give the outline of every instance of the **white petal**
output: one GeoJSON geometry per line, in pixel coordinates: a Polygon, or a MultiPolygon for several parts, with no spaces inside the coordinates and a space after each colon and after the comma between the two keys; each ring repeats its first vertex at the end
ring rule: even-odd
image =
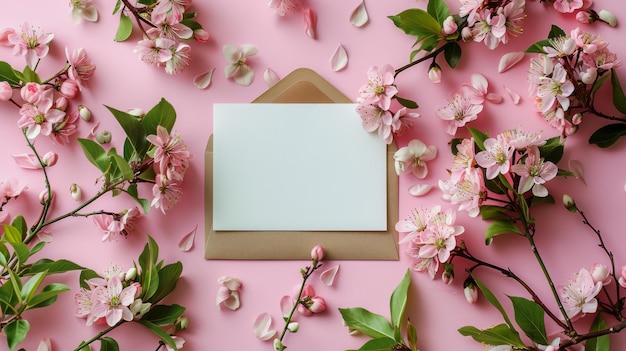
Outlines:
{"type": "Polygon", "coordinates": [[[249,86],[254,81],[255,75],[254,71],[248,66],[244,64],[242,65],[241,65],[239,70],[235,76],[233,77],[236,83],[243,86],[249,86]]]}
{"type": "Polygon", "coordinates": [[[331,58],[330,62],[331,64],[332,70],[336,72],[341,70],[346,67],[346,66],[348,62],[348,58],[347,53],[344,47],[343,47],[340,43],[335,52],[331,58]]]}
{"type": "Polygon", "coordinates": [[[226,60],[230,63],[235,63],[241,59],[242,57],[242,53],[240,49],[236,46],[231,44],[227,44],[223,46],[223,54],[226,60]]]}
{"type": "Polygon", "coordinates": [[[228,299],[223,302],[223,305],[227,308],[233,311],[239,309],[240,305],[239,293],[237,291],[233,291],[228,299]]]}
{"type": "Polygon", "coordinates": [[[268,86],[272,86],[277,83],[280,79],[278,75],[273,71],[269,68],[267,68],[264,72],[264,79],[268,85],[268,86]]]}
{"type": "Polygon", "coordinates": [[[503,86],[504,88],[507,92],[509,96],[515,105],[517,105],[520,101],[520,95],[512,90],[505,86],[503,86]]]}
{"type": "Polygon", "coordinates": [[[294,299],[290,296],[289,295],[285,295],[281,298],[280,303],[280,304],[282,315],[283,317],[288,318],[293,308],[295,303],[294,299]]]}
{"type": "Polygon", "coordinates": [[[409,188],[409,194],[413,196],[418,197],[426,195],[433,187],[433,185],[429,184],[415,184],[409,188]]]}
{"type": "Polygon", "coordinates": [[[82,10],[82,14],[83,18],[88,21],[92,22],[96,22],[98,19],[98,13],[97,9],[95,5],[91,5],[82,10]]]}
{"type": "Polygon", "coordinates": [[[274,337],[277,332],[276,330],[269,330],[270,326],[271,326],[272,320],[271,316],[267,313],[261,313],[256,319],[253,326],[255,335],[258,338],[265,341],[270,339],[274,337]]]}
{"type": "Polygon", "coordinates": [[[253,45],[247,44],[245,44],[241,46],[241,51],[244,58],[247,57],[254,55],[258,53],[258,49],[253,45]]]}
{"type": "Polygon", "coordinates": [[[365,6],[364,0],[359,4],[359,5],[352,13],[350,17],[350,22],[356,27],[361,27],[366,24],[369,20],[368,13],[365,6]]]}
{"type": "Polygon", "coordinates": [[[511,53],[504,54],[501,58],[499,63],[498,72],[502,73],[508,70],[514,66],[522,60],[524,56],[524,52],[509,52],[511,53]]]}
{"type": "Polygon", "coordinates": [[[43,337],[38,346],[37,351],[52,351],[50,340],[48,337],[43,337]]]}
{"type": "Polygon", "coordinates": [[[577,160],[570,160],[568,163],[571,172],[574,173],[574,176],[582,181],[582,183],[586,185],[586,182],[584,176],[584,172],[583,167],[581,162],[577,160]]]}
{"type": "Polygon", "coordinates": [[[474,88],[478,90],[484,95],[487,93],[488,83],[487,79],[481,74],[477,73],[471,75],[471,83],[474,88]]]}
{"type": "Polygon", "coordinates": [[[195,236],[197,229],[197,224],[196,227],[189,233],[183,236],[178,245],[180,250],[186,252],[190,250],[193,247],[195,236]]]}
{"type": "Polygon", "coordinates": [[[195,77],[194,76],[193,82],[196,87],[200,89],[206,89],[210,84],[212,80],[212,76],[216,68],[212,68],[212,69],[206,72],[200,74],[195,77]]]}
{"type": "Polygon", "coordinates": [[[327,286],[332,286],[336,275],[339,269],[339,265],[336,265],[322,272],[320,276],[320,280],[327,286]]]}

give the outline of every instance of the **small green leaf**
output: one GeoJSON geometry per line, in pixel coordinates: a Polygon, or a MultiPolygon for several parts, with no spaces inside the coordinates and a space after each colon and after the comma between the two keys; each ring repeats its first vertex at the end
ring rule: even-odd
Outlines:
{"type": "Polygon", "coordinates": [[[487,245],[491,244],[493,238],[499,235],[511,233],[522,234],[518,227],[513,223],[508,221],[502,220],[497,220],[492,223],[487,229],[485,233],[485,240],[487,245]]]}
{"type": "Polygon", "coordinates": [[[70,290],[70,287],[64,284],[56,283],[52,283],[44,287],[39,294],[34,295],[30,300],[28,304],[30,309],[45,307],[50,305],[56,301],[58,295],[63,292],[70,290]]]}
{"type": "Polygon", "coordinates": [[[179,278],[182,273],[183,267],[182,263],[176,262],[165,266],[158,270],[158,287],[154,294],[150,299],[153,304],[160,301],[168,295],[175,289],[177,282],[179,278]]]}
{"type": "Polygon", "coordinates": [[[114,116],[125,132],[138,158],[143,158],[149,147],[146,137],[147,136],[146,129],[140,121],[134,116],[105,105],[105,106],[114,116]]]}
{"type": "Polygon", "coordinates": [[[476,144],[481,151],[485,150],[484,143],[485,140],[489,138],[489,135],[478,130],[470,127],[466,127],[472,136],[476,144]]]}
{"type": "Polygon", "coordinates": [[[491,345],[510,345],[522,349],[526,349],[517,332],[511,329],[505,324],[500,324],[491,328],[483,330],[470,326],[463,327],[458,330],[462,335],[471,337],[475,340],[479,342],[491,345]]]}
{"type": "Polygon", "coordinates": [[[0,61],[0,81],[7,81],[10,85],[15,86],[19,85],[20,81],[20,79],[16,76],[15,72],[11,66],[6,62],[2,61],[0,61]]]}
{"type": "Polygon", "coordinates": [[[203,28],[201,24],[194,20],[188,19],[183,19],[180,23],[191,29],[193,31],[198,30],[203,28]]]}
{"type": "Polygon", "coordinates": [[[611,75],[612,93],[613,103],[617,110],[623,114],[626,114],[626,98],[620,83],[619,78],[616,73],[615,69],[611,69],[611,75]]]}
{"type": "Polygon", "coordinates": [[[157,105],[154,106],[151,110],[146,113],[144,117],[141,121],[141,123],[145,128],[147,135],[155,135],[157,132],[157,126],[161,126],[165,128],[168,132],[172,133],[171,132],[176,120],[176,112],[172,105],[166,100],[162,98],[157,105]]]}
{"type": "Polygon", "coordinates": [[[149,213],[150,209],[150,203],[148,200],[144,199],[138,197],[137,185],[135,184],[130,184],[127,189],[127,193],[134,199],[138,202],[142,209],[145,214],[149,213]]]}
{"type": "Polygon", "coordinates": [[[416,109],[419,107],[417,103],[414,101],[396,96],[396,100],[403,106],[410,109],[416,109]]]}
{"type": "Polygon", "coordinates": [[[532,197],[530,205],[530,207],[541,204],[554,204],[555,202],[554,197],[553,199],[552,195],[549,195],[545,197],[535,197],[537,196],[532,197]]]}
{"type": "Polygon", "coordinates": [[[460,60],[462,52],[460,45],[456,42],[449,42],[446,46],[445,51],[444,49],[444,54],[446,61],[451,68],[455,68],[460,60]]]}
{"type": "Polygon", "coordinates": [[[178,318],[184,313],[185,307],[178,305],[156,305],[149,311],[144,315],[142,319],[150,322],[158,326],[163,327],[174,324],[178,318]]]}
{"type": "Polygon", "coordinates": [[[492,205],[481,205],[480,208],[481,219],[485,220],[508,219],[511,217],[506,213],[506,209],[503,207],[492,205]]]}
{"type": "Polygon", "coordinates": [[[433,17],[442,25],[444,21],[450,15],[450,11],[448,6],[446,2],[442,0],[429,0],[427,7],[427,12],[433,17]]]}
{"type": "Polygon", "coordinates": [[[25,238],[28,230],[28,226],[23,216],[19,215],[14,218],[14,219],[11,224],[14,227],[20,232],[22,238],[25,238]]]}
{"type": "Polygon", "coordinates": [[[155,294],[159,286],[159,278],[156,263],[158,256],[158,246],[152,237],[148,236],[148,242],[145,246],[138,260],[141,268],[141,274],[142,298],[144,301],[151,302],[150,298],[155,294]]]}
{"type": "Polygon", "coordinates": [[[172,338],[171,336],[158,326],[146,320],[142,319],[141,320],[137,321],[147,327],[150,331],[159,337],[163,342],[171,347],[175,350],[178,350],[175,342],[172,338]]]}
{"type": "Polygon", "coordinates": [[[47,271],[48,275],[58,273],[63,273],[74,270],[81,270],[85,267],[80,266],[73,262],[68,260],[63,259],[55,261],[48,259],[41,259],[33,264],[28,271],[28,274],[33,274],[45,271],[47,271]]]}
{"type": "Polygon", "coordinates": [[[98,274],[94,271],[90,269],[83,269],[80,274],[79,279],[80,288],[89,289],[89,285],[85,281],[94,278],[101,278],[99,274],[98,274]]]}
{"type": "Polygon", "coordinates": [[[538,344],[547,345],[549,344],[546,331],[544,318],[545,314],[544,310],[535,302],[521,297],[509,296],[510,299],[513,305],[515,315],[515,319],[518,325],[531,340],[538,344]]]}
{"type": "Polygon", "coordinates": [[[391,296],[390,302],[391,320],[393,327],[399,330],[403,320],[405,312],[408,299],[408,289],[410,285],[411,280],[410,269],[407,270],[401,282],[397,286],[394,290],[391,296]]]}
{"type": "Polygon", "coordinates": [[[394,330],[392,325],[385,317],[371,312],[363,308],[358,307],[354,308],[348,308],[344,309],[340,308],[339,310],[347,326],[357,330],[362,333],[373,338],[387,338],[394,339],[394,330]]]}
{"type": "Polygon", "coordinates": [[[552,25],[548,37],[549,39],[562,37],[566,37],[567,35],[564,30],[559,27],[555,25],[552,25]]]}
{"type": "Polygon", "coordinates": [[[30,328],[29,322],[23,319],[16,319],[8,324],[3,328],[3,332],[6,336],[7,341],[9,348],[9,350],[13,351],[17,345],[21,342],[25,340],[27,334],[30,328]]]}
{"type": "Polygon", "coordinates": [[[395,26],[404,31],[404,32],[409,35],[417,36],[416,45],[421,42],[427,42],[427,44],[422,44],[421,49],[429,51],[436,47],[439,40],[443,38],[440,23],[432,15],[421,9],[408,9],[394,16],[388,16],[393,22],[395,26]]]}
{"type": "Polygon", "coordinates": [[[599,90],[610,75],[606,74],[597,79],[592,88],[591,93],[592,95],[596,93],[599,90]]]}
{"type": "Polygon", "coordinates": [[[417,342],[418,338],[417,331],[414,325],[409,320],[407,323],[407,339],[409,348],[413,351],[417,351],[417,342]]]}
{"type": "Polygon", "coordinates": [[[360,347],[357,351],[392,351],[398,343],[394,339],[388,338],[375,338],[370,340],[360,347]]]}
{"type": "Polygon", "coordinates": [[[23,242],[10,242],[9,244],[13,247],[14,251],[17,256],[18,260],[19,265],[25,264],[30,256],[31,253],[27,245],[22,243],[23,242]]]}
{"type": "Polygon", "coordinates": [[[3,237],[7,242],[12,243],[22,243],[22,237],[20,231],[12,225],[5,224],[3,225],[4,229],[4,233],[3,237]]]}
{"type": "Polygon", "coordinates": [[[477,286],[485,297],[502,315],[504,320],[508,325],[512,329],[514,329],[511,321],[503,307],[498,300],[494,294],[481,282],[472,274],[472,277],[477,286]]]}
{"type": "MultiPolygon", "coordinates": [[[[585,351],[610,351],[610,340],[609,335],[603,335],[598,337],[587,340],[585,344],[585,351]]],[[[602,317],[599,313],[594,320],[590,328],[589,333],[605,330],[608,328],[602,317]]]]}
{"type": "Polygon", "coordinates": [[[545,39],[534,43],[524,51],[528,54],[533,53],[542,54],[546,54],[546,53],[543,48],[547,46],[551,46],[551,44],[549,40],[545,39]]]}
{"type": "Polygon", "coordinates": [[[121,0],[117,0],[114,7],[112,14],[113,15],[115,15],[121,8],[122,1],[121,0]]]}
{"type": "Polygon", "coordinates": [[[104,173],[110,168],[111,162],[108,156],[106,151],[96,142],[92,140],[88,139],[78,138],[77,140],[81,146],[85,155],[90,162],[97,167],[100,171],[104,173]]]}
{"type": "Polygon", "coordinates": [[[618,139],[626,134],[626,124],[622,123],[617,123],[604,126],[595,131],[589,138],[589,144],[594,144],[602,148],[607,148],[613,145],[618,139]]]}
{"type": "Polygon", "coordinates": [[[24,301],[28,304],[29,300],[33,297],[36,291],[46,275],[46,272],[40,272],[35,275],[26,281],[26,283],[22,286],[21,293],[22,301],[24,301]]]}
{"type": "Polygon", "coordinates": [[[33,82],[38,83],[36,84],[41,84],[41,80],[38,74],[27,65],[25,67],[23,71],[23,79],[24,83],[33,82]]]}
{"type": "Polygon", "coordinates": [[[116,154],[114,155],[110,155],[110,157],[115,164],[116,164],[118,169],[121,173],[122,178],[126,180],[133,180],[134,178],[134,174],[130,166],[126,160],[120,156],[116,154]]]}
{"type": "Polygon", "coordinates": [[[518,203],[524,219],[527,223],[534,223],[534,220],[530,215],[529,207],[527,202],[523,195],[524,194],[517,194],[517,197],[518,203]]]}
{"type": "Polygon", "coordinates": [[[547,139],[545,144],[539,147],[540,154],[544,159],[545,161],[549,161],[557,164],[561,159],[563,155],[564,151],[564,144],[561,140],[559,136],[547,139]]]}
{"type": "Polygon", "coordinates": [[[114,40],[120,42],[127,40],[130,36],[132,32],[133,24],[131,18],[122,12],[120,15],[120,19],[116,34],[114,40]]]}
{"type": "Polygon", "coordinates": [[[113,339],[109,337],[103,337],[99,339],[101,344],[100,351],[119,351],[119,346],[117,342],[113,339]]]}

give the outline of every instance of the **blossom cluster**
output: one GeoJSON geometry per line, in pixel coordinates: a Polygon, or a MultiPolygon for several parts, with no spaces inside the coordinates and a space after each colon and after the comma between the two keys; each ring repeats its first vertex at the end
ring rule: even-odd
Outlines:
{"type": "Polygon", "coordinates": [[[608,49],[608,43],[598,35],[575,28],[568,35],[561,31],[560,35],[551,37],[546,45],[541,48],[544,52],[531,60],[528,76],[531,96],[536,97],[538,109],[545,120],[564,136],[570,135],[576,132],[582,120],[584,112],[593,111],[593,95],[596,89],[596,85],[601,77],[622,64],[617,55],[608,49]]]}
{"type": "Polygon", "coordinates": [[[20,184],[16,178],[10,178],[0,182],[0,225],[6,222],[9,216],[7,211],[3,211],[5,205],[12,199],[16,199],[23,191],[27,189],[27,185],[23,184],[20,184]]]}
{"type": "Polygon", "coordinates": [[[362,125],[365,130],[369,132],[377,132],[380,137],[388,144],[392,142],[395,135],[400,135],[405,131],[411,128],[413,124],[409,117],[417,118],[420,114],[412,113],[408,113],[405,107],[398,109],[395,113],[390,110],[391,108],[392,99],[397,98],[398,89],[394,83],[394,68],[387,64],[381,67],[375,66],[369,68],[367,73],[368,77],[368,82],[359,89],[359,96],[357,100],[358,105],[356,109],[362,120],[362,125]]]}
{"type": "Polygon", "coordinates": [[[522,33],[522,23],[525,17],[525,0],[504,0],[493,2],[470,0],[461,0],[461,6],[459,10],[459,16],[463,17],[467,16],[467,26],[461,30],[461,34],[464,41],[468,41],[483,42],[488,48],[493,50],[500,44],[506,44],[512,36],[518,35],[522,33]]]}

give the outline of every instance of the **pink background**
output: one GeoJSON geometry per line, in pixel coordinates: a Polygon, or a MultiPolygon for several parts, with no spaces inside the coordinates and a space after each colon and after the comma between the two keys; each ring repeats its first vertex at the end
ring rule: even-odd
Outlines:
{"type": "MultiPolygon", "coordinates": [[[[271,350],[273,345],[257,340],[252,331],[253,320],[264,311],[273,315],[276,329],[281,329],[279,299],[300,282],[299,270],[307,261],[208,261],[203,258],[203,152],[212,127],[212,103],[217,102],[249,102],[268,88],[261,75],[268,66],[282,77],[298,67],[311,67],[348,96],[355,98],[370,66],[388,64],[398,68],[408,62],[413,38],[405,35],[386,18],[410,7],[426,7],[425,0],[367,1],[371,22],[362,28],[354,28],[347,19],[359,1],[309,0],[310,6],[318,13],[317,41],[306,37],[301,12],[281,18],[267,7],[266,1],[235,0],[225,1],[194,1],[199,20],[213,37],[209,44],[192,43],[192,66],[176,77],[142,64],[132,50],[139,37],[137,33],[126,43],[113,42],[118,18],[110,15],[115,1],[94,0],[100,11],[100,22],[75,25],[70,21],[67,1],[4,1],[0,17],[1,27],[18,27],[24,20],[55,34],[49,57],[43,60],[38,71],[43,77],[53,73],[64,63],[64,48],[84,47],[98,68],[79,100],[93,111],[94,120],[81,124],[78,136],[85,137],[96,121],[113,133],[113,145],[121,148],[122,132],[103,104],[120,109],[152,107],[162,96],[172,103],[179,115],[175,128],[183,137],[194,157],[185,181],[183,200],[165,215],[155,210],[141,220],[135,233],[120,241],[101,243],[101,234],[90,219],[73,218],[49,227],[54,239],[41,254],[54,259],[65,258],[100,271],[113,262],[124,268],[130,267],[145,243],[145,233],[149,233],[159,242],[161,257],[168,262],[181,260],[185,267],[177,289],[165,302],[184,305],[191,324],[180,336],[187,340],[184,350],[227,349],[271,350]],[[258,75],[252,86],[242,87],[224,78],[223,44],[249,44],[259,47],[259,53],[248,61],[258,75]],[[216,309],[217,278],[224,275],[238,277],[243,282],[241,310],[235,311],[216,309]],[[351,61],[341,72],[333,72],[328,61],[339,44],[344,44],[351,61]],[[215,66],[214,80],[208,90],[199,90],[191,83],[194,76],[215,66]],[[181,252],[177,245],[182,236],[197,227],[195,246],[190,252],[181,252]]],[[[427,78],[427,65],[420,65],[400,75],[397,82],[402,96],[419,102],[421,116],[412,131],[397,141],[401,147],[414,137],[439,148],[438,158],[428,164],[431,173],[421,182],[434,184],[445,177],[452,158],[447,143],[450,139],[434,112],[444,105],[448,94],[475,73],[482,73],[490,81],[490,90],[503,95],[504,101],[498,105],[487,103],[478,120],[471,125],[494,134],[519,125],[534,132],[543,130],[546,137],[555,135],[555,131],[542,121],[527,93],[528,58],[507,73],[496,72],[501,54],[525,49],[533,42],[545,38],[553,22],[568,32],[579,24],[570,16],[561,15],[546,4],[528,1],[524,35],[491,52],[481,43],[462,44],[463,58],[455,71],[443,64],[443,83],[434,86],[427,78]],[[504,85],[523,96],[518,106],[507,97],[504,85]]],[[[327,299],[328,312],[311,317],[300,317],[300,332],[286,336],[285,343],[291,350],[340,350],[357,348],[368,339],[349,335],[336,308],[361,306],[388,317],[389,296],[411,262],[401,246],[400,262],[356,261],[326,262],[327,267],[341,265],[334,287],[326,287],[314,277],[316,292],[327,299]]],[[[621,239],[626,201],[623,159],[624,141],[605,151],[586,144],[587,137],[604,122],[587,118],[578,134],[568,140],[561,168],[572,158],[584,165],[586,185],[579,180],[560,178],[547,185],[558,202],[564,192],[572,195],[594,224],[603,231],[607,245],[613,250],[618,268],[626,263],[626,248],[621,239]]],[[[469,324],[483,329],[501,322],[500,315],[482,297],[476,305],[468,305],[462,293],[463,267],[458,264],[456,281],[450,286],[413,271],[408,314],[419,333],[420,350],[483,350],[483,346],[457,333],[456,329],[469,324]]],[[[545,207],[537,216],[537,242],[557,285],[562,284],[575,272],[596,262],[609,263],[596,246],[595,236],[574,216],[558,205],[545,207]]],[[[511,268],[551,301],[542,276],[530,252],[520,238],[499,237],[491,247],[484,247],[482,238],[486,223],[460,212],[456,221],[467,229],[462,236],[474,254],[511,268]]],[[[21,346],[33,351],[43,336],[51,337],[55,350],[69,350],[99,332],[99,326],[85,327],[84,320],[73,317],[73,292],[63,294],[54,306],[24,315],[31,323],[31,334],[21,346]]],[[[16,168],[10,156],[28,151],[20,131],[16,128],[17,110],[9,104],[1,104],[0,180],[13,176],[29,184],[29,191],[7,207],[13,214],[23,213],[32,221],[38,210],[37,196],[44,186],[39,172],[16,168]]],[[[51,183],[57,194],[55,213],[63,213],[77,205],[68,197],[70,183],[79,183],[86,198],[97,191],[98,170],[87,162],[76,142],[64,149],[43,138],[36,143],[41,151],[53,150],[61,155],[58,164],[50,170],[51,183]]],[[[128,324],[111,333],[123,350],[155,350],[158,340],[141,326],[128,324]]],[[[437,189],[421,199],[408,196],[407,188],[418,181],[410,175],[400,176],[400,219],[413,209],[438,205],[448,208],[437,189]]],[[[510,311],[507,295],[527,296],[515,284],[485,270],[479,274],[510,311]]],[[[582,28],[601,34],[622,60],[626,57],[622,28],[599,24],[582,28]]],[[[121,210],[132,203],[121,197],[98,202],[89,209],[121,210]]],[[[626,10],[614,1],[596,0],[594,9],[608,8],[624,21],[626,10]]],[[[0,48],[2,60],[23,68],[23,58],[12,57],[9,48],[0,48]]],[[[79,275],[70,273],[53,278],[76,289],[79,275]]],[[[611,335],[612,349],[626,348],[626,335],[611,335]]],[[[453,12],[458,12],[458,2],[449,0],[453,12]]],[[[619,71],[621,81],[626,81],[623,69],[619,71]]],[[[603,109],[611,110],[609,99],[603,109]]],[[[548,332],[558,331],[551,324],[548,332]]],[[[7,348],[3,339],[0,350],[7,348]]]]}

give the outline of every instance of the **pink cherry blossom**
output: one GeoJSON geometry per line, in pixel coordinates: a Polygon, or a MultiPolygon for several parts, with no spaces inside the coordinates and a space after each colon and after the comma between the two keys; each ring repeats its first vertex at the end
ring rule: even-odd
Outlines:
{"type": "Polygon", "coordinates": [[[240,308],[240,297],[239,292],[242,286],[241,282],[236,278],[223,276],[218,279],[219,288],[217,295],[216,302],[217,308],[222,306],[234,311],[240,308]]]}
{"type": "Polygon", "coordinates": [[[458,144],[456,146],[457,151],[453,158],[452,167],[450,171],[451,177],[452,182],[458,182],[466,172],[470,169],[474,167],[475,163],[475,146],[473,137],[468,139],[464,139],[458,144]]]}
{"type": "Polygon", "coordinates": [[[394,84],[394,68],[390,65],[386,64],[381,67],[375,66],[369,68],[367,73],[368,77],[368,83],[359,89],[359,98],[357,101],[361,104],[375,104],[384,110],[389,110],[392,98],[399,92],[394,84]]]}
{"type": "Polygon", "coordinates": [[[154,159],[156,169],[159,174],[166,174],[168,169],[171,169],[170,175],[175,175],[173,178],[177,180],[182,180],[185,172],[188,167],[188,161],[191,156],[184,141],[181,138],[179,134],[174,135],[170,135],[167,129],[160,125],[157,128],[157,135],[148,135],[147,140],[155,146],[154,159]]]}
{"type": "Polygon", "coordinates": [[[172,58],[172,52],[171,48],[175,47],[176,44],[173,40],[165,38],[159,38],[155,39],[145,39],[139,41],[133,50],[133,52],[138,53],[141,61],[149,65],[162,66],[172,58]]]}
{"type": "Polygon", "coordinates": [[[486,196],[486,192],[484,186],[484,181],[480,170],[473,168],[469,168],[458,181],[446,180],[439,180],[439,187],[443,193],[443,199],[457,205],[459,211],[467,210],[469,217],[477,217],[480,211],[480,207],[486,196]]]}
{"type": "Polygon", "coordinates": [[[65,52],[67,60],[70,65],[67,72],[69,77],[81,87],[84,82],[90,79],[93,74],[95,70],[95,66],[88,56],[85,50],[82,48],[75,49],[71,54],[66,47],[65,52]]]}
{"type": "Polygon", "coordinates": [[[595,313],[598,306],[598,302],[596,298],[602,287],[602,282],[594,282],[592,275],[587,269],[583,268],[575,275],[575,278],[570,280],[568,284],[560,288],[560,294],[566,313],[569,318],[573,318],[580,314],[595,313]]]}
{"type": "Polygon", "coordinates": [[[407,217],[397,222],[395,226],[395,230],[401,233],[406,233],[405,237],[399,241],[400,244],[412,241],[414,240],[421,241],[420,235],[428,228],[429,219],[441,210],[441,206],[435,206],[429,210],[423,209],[421,210],[413,209],[407,217]]]}
{"type": "Polygon", "coordinates": [[[383,109],[378,104],[367,104],[361,103],[356,108],[357,113],[359,114],[362,120],[362,126],[365,131],[370,132],[377,131],[380,137],[388,144],[393,140],[393,136],[391,126],[393,122],[393,116],[391,112],[383,109]]]}
{"type": "Polygon", "coordinates": [[[68,145],[70,142],[70,136],[76,133],[78,129],[79,115],[75,111],[69,112],[71,113],[66,113],[64,119],[59,122],[54,124],[52,131],[49,136],[52,142],[61,145],[68,145]]]}
{"type": "Polygon", "coordinates": [[[521,176],[518,192],[523,194],[532,189],[533,196],[544,197],[548,196],[548,191],[544,185],[548,181],[557,176],[558,168],[555,164],[540,157],[538,146],[533,146],[528,149],[528,153],[524,163],[517,163],[511,167],[511,171],[521,176]]]}
{"type": "Polygon", "coordinates": [[[405,172],[411,172],[416,177],[420,179],[425,178],[428,173],[426,162],[432,160],[436,157],[437,151],[436,147],[433,145],[427,146],[418,139],[414,139],[409,142],[408,146],[403,147],[394,153],[394,160],[396,173],[399,175],[405,172]]]}
{"type": "Polygon", "coordinates": [[[28,188],[26,184],[20,184],[16,178],[12,177],[4,181],[0,181],[0,200],[11,198],[17,198],[22,192],[28,188]]]}
{"type": "Polygon", "coordinates": [[[442,263],[446,262],[450,257],[450,253],[456,246],[456,237],[464,232],[464,228],[460,226],[454,226],[455,216],[455,211],[449,210],[445,212],[439,212],[435,215],[430,217],[428,227],[420,236],[418,257],[423,258],[432,258],[436,257],[442,263]]]}
{"type": "Polygon", "coordinates": [[[190,60],[190,54],[191,48],[188,44],[179,43],[175,48],[171,48],[172,54],[170,58],[165,62],[165,72],[173,75],[179,73],[189,66],[190,60]]]}
{"type": "Polygon", "coordinates": [[[541,99],[541,111],[546,112],[554,107],[557,102],[566,112],[570,105],[570,101],[568,97],[574,92],[574,86],[567,76],[567,72],[561,64],[557,63],[554,67],[554,70],[551,77],[541,77],[537,89],[537,97],[541,99]]]}
{"type": "Polygon", "coordinates": [[[152,23],[157,26],[148,30],[148,35],[166,38],[174,40],[183,39],[191,39],[193,36],[193,30],[180,22],[183,18],[182,13],[168,12],[168,7],[171,8],[171,2],[165,1],[160,1],[153,10],[151,16],[152,23]]]}
{"type": "Polygon", "coordinates": [[[257,54],[258,50],[255,46],[247,44],[238,47],[227,43],[223,48],[223,53],[225,58],[228,63],[224,70],[226,78],[233,78],[237,84],[244,86],[249,86],[254,80],[255,75],[253,69],[246,64],[247,58],[256,54],[257,54]]]}
{"type": "Polygon", "coordinates": [[[509,129],[503,132],[502,136],[506,143],[507,143],[517,150],[523,150],[531,146],[542,146],[547,142],[541,138],[541,133],[534,133],[525,131],[519,126],[514,129],[509,129]]]}
{"type": "Polygon", "coordinates": [[[493,179],[500,174],[504,175],[508,173],[511,165],[510,162],[512,156],[515,149],[510,145],[507,142],[502,135],[498,135],[497,138],[489,138],[484,141],[485,150],[476,154],[475,158],[478,165],[486,169],[486,179],[493,179]]]}
{"type": "Polygon", "coordinates": [[[182,198],[182,190],[177,182],[169,179],[165,174],[157,174],[155,178],[155,183],[153,187],[153,195],[154,197],[150,205],[161,210],[164,215],[165,211],[170,209],[182,198]]]}
{"type": "Polygon", "coordinates": [[[109,326],[114,326],[122,320],[129,321],[133,321],[133,315],[128,306],[133,303],[137,289],[137,285],[131,285],[124,288],[119,277],[113,276],[107,283],[106,287],[102,286],[95,288],[94,293],[96,302],[92,309],[92,314],[99,318],[103,316],[109,326]]]}
{"type": "Polygon", "coordinates": [[[564,13],[572,13],[576,10],[581,9],[583,5],[583,0],[555,0],[553,4],[554,8],[559,12],[564,13]]]}
{"type": "Polygon", "coordinates": [[[20,95],[23,100],[28,103],[35,104],[39,101],[41,97],[44,92],[49,90],[48,86],[43,86],[37,83],[33,82],[29,82],[24,85],[20,90],[20,95]]]}
{"type": "Polygon", "coordinates": [[[467,123],[476,119],[483,108],[482,104],[475,104],[470,101],[470,99],[460,94],[455,94],[452,98],[448,100],[448,104],[444,107],[436,111],[437,116],[446,122],[445,127],[446,132],[450,135],[455,135],[458,128],[466,125],[467,123]]]}
{"type": "Polygon", "coordinates": [[[478,19],[472,27],[473,40],[476,42],[483,42],[491,50],[495,49],[499,44],[506,33],[506,17],[502,14],[494,14],[491,10],[485,9],[478,13],[478,19]]]}
{"type": "Polygon", "coordinates": [[[301,6],[302,0],[268,0],[268,6],[276,11],[277,15],[283,16],[289,13],[293,12],[301,6]]]}
{"type": "Polygon", "coordinates": [[[49,48],[48,44],[52,41],[54,35],[50,33],[44,33],[42,29],[30,26],[28,23],[24,22],[20,28],[20,33],[16,32],[11,34],[7,37],[9,43],[13,45],[13,54],[16,56],[24,56],[29,67],[33,69],[36,65],[38,60],[44,57],[48,54],[49,48]]]}
{"type": "Polygon", "coordinates": [[[7,81],[4,81],[0,82],[0,101],[9,101],[12,97],[13,91],[10,85],[7,81]]]}
{"type": "Polygon", "coordinates": [[[112,216],[107,214],[99,214],[94,216],[93,215],[93,220],[97,227],[104,232],[102,237],[102,241],[112,241],[117,240],[121,236],[127,236],[124,225],[121,221],[117,220],[112,216]]]}
{"type": "Polygon", "coordinates": [[[20,110],[20,118],[17,123],[19,128],[26,129],[26,136],[30,139],[36,138],[39,134],[48,135],[53,131],[53,125],[62,121],[66,115],[64,111],[53,108],[53,90],[45,90],[41,95],[38,102],[36,104],[30,103],[25,103],[20,110]]]}

